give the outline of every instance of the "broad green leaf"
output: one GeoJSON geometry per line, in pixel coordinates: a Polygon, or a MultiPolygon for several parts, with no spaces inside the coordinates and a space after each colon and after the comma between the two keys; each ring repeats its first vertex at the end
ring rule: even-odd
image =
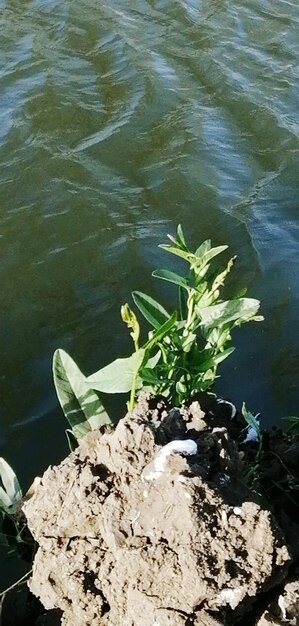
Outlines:
{"type": "Polygon", "coordinates": [[[132,332],[129,334],[132,336],[134,343],[135,346],[137,346],[139,338],[140,332],[140,327],[135,314],[130,308],[128,304],[126,303],[126,304],[121,306],[121,316],[122,320],[126,323],[127,327],[132,329],[132,332]]]}
{"type": "Polygon", "coordinates": [[[255,316],[259,308],[260,304],[259,300],[248,298],[242,298],[234,300],[227,301],[207,307],[196,306],[196,311],[201,320],[200,324],[202,327],[211,328],[218,325],[222,325],[233,321],[238,322],[250,320],[255,316]]]}
{"type": "Polygon", "coordinates": [[[53,370],[54,382],[58,398],[66,418],[71,426],[75,438],[79,440],[83,437],[90,431],[100,427],[105,424],[110,424],[111,420],[106,412],[100,399],[91,386],[88,384],[87,379],[82,373],[72,358],[63,349],[59,349],[55,351],[53,359],[53,370]]]}
{"type": "Polygon", "coordinates": [[[168,312],[155,300],[149,296],[143,293],[135,290],[132,294],[133,301],[147,321],[155,328],[158,329],[170,316],[168,312]]]}
{"type": "Polygon", "coordinates": [[[175,325],[177,321],[177,315],[176,310],[172,315],[160,328],[156,330],[149,340],[148,340],[144,346],[145,349],[149,350],[157,344],[164,336],[169,334],[169,332],[175,325]]]}
{"type": "Polygon", "coordinates": [[[253,415],[251,412],[246,409],[245,401],[244,403],[243,401],[242,410],[242,414],[245,420],[250,427],[253,428],[257,435],[258,440],[259,439],[261,438],[261,434],[260,425],[257,419],[253,415]]]}
{"type": "Polygon", "coordinates": [[[195,255],[198,259],[202,259],[203,256],[210,250],[211,250],[211,240],[206,240],[196,249],[195,254],[195,255]]]}
{"type": "Polygon", "coordinates": [[[156,277],[161,279],[175,284],[188,290],[189,288],[188,281],[183,277],[173,272],[166,269],[162,269],[160,270],[156,270],[152,272],[152,276],[156,277]]]}
{"type": "Polygon", "coordinates": [[[126,393],[130,391],[143,361],[145,353],[145,350],[141,348],[137,351],[127,358],[117,359],[97,372],[87,378],[88,384],[95,390],[106,393],[126,393]]]}
{"type": "Polygon", "coordinates": [[[16,475],[13,470],[7,462],[0,456],[0,477],[3,487],[0,486],[0,507],[6,511],[11,513],[15,512],[17,507],[18,503],[22,497],[22,491],[18,480],[16,475]]]}

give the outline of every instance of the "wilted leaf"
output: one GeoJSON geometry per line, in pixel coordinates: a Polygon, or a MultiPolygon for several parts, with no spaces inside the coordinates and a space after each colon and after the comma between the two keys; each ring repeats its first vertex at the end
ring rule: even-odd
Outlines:
{"type": "Polygon", "coordinates": [[[236,255],[229,260],[225,269],[217,275],[213,282],[211,291],[214,293],[219,289],[219,287],[223,286],[226,278],[227,276],[230,272],[233,267],[236,257],[236,255]]]}
{"type": "Polygon", "coordinates": [[[139,338],[140,332],[140,327],[135,314],[130,308],[128,304],[127,303],[121,307],[121,317],[128,327],[132,329],[132,332],[129,334],[132,336],[134,343],[135,346],[137,346],[139,338]]]}

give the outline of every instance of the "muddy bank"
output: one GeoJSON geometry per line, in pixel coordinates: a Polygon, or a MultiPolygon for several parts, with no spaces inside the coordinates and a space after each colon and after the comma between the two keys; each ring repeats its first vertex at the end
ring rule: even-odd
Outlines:
{"type": "Polygon", "coordinates": [[[62,612],[61,624],[65,626],[127,625],[144,626],[232,624],[249,611],[254,603],[286,578],[293,556],[293,550],[274,514],[244,482],[244,464],[250,451],[241,451],[235,435],[241,429],[231,417],[230,406],[202,397],[188,408],[170,409],[162,402],[157,404],[142,398],[137,409],[120,421],[115,430],[104,434],[94,432],[87,436],[77,450],[71,454],[58,466],[49,468],[24,508],[29,527],[39,546],[35,559],[29,587],[47,609],[59,608],[62,612]]]}

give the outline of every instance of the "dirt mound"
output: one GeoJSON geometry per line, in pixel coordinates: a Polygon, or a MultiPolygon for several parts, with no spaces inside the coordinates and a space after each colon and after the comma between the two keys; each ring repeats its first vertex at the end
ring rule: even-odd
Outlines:
{"type": "Polygon", "coordinates": [[[290,559],[283,537],[270,511],[262,509],[239,479],[240,471],[238,449],[224,427],[206,423],[204,413],[196,401],[188,408],[167,410],[165,405],[151,408],[147,401],[142,400],[137,409],[121,420],[114,431],[103,435],[96,431],[87,436],[77,450],[66,458],[61,464],[46,471],[34,494],[23,507],[29,527],[39,546],[34,562],[30,588],[47,609],[60,608],[63,612],[62,625],[67,626],[120,626],[208,625],[230,623],[247,610],[258,594],[271,588],[285,577],[290,559]]]}

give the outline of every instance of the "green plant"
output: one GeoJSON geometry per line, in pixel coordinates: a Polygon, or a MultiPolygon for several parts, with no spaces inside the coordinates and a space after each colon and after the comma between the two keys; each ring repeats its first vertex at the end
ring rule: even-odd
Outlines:
{"type": "Polygon", "coordinates": [[[220,272],[213,268],[214,258],[226,250],[227,246],[212,247],[210,240],[205,241],[193,253],[187,246],[181,226],[178,226],[176,238],[168,234],[171,243],[160,245],[164,250],[179,257],[188,264],[188,270],[185,276],[166,269],[153,271],[153,276],[176,285],[178,289],[178,310],[171,314],[157,301],[142,292],[134,291],[132,295],[136,307],[151,327],[146,340],[140,345],[140,327],[136,316],[127,303],[121,307],[121,317],[130,330],[135,350],[128,358],[119,358],[88,377],[84,376],[71,358],[62,350],[57,350],[54,355],[53,369],[55,386],[63,410],[71,426],[67,433],[73,445],[89,431],[111,422],[97,393],[130,393],[129,410],[134,408],[138,391],[143,387],[155,394],[164,394],[173,405],[182,403],[198,392],[211,390],[217,376],[218,365],[232,353],[231,330],[251,320],[263,320],[257,314],[260,304],[258,300],[242,297],[225,300],[221,299],[221,290],[236,258],[232,257],[220,272]]]}
{"type": "Polygon", "coordinates": [[[144,384],[149,383],[155,393],[166,395],[173,404],[182,403],[195,393],[211,389],[216,379],[218,365],[228,357],[234,350],[231,344],[231,330],[250,320],[260,320],[264,318],[256,316],[260,304],[258,300],[241,297],[223,301],[220,296],[220,292],[227,276],[232,269],[235,257],[231,258],[224,269],[217,273],[212,267],[212,260],[225,250],[227,246],[212,247],[209,239],[198,247],[194,253],[188,249],[181,226],[179,226],[176,239],[168,234],[171,244],[162,244],[161,247],[168,252],[182,258],[189,265],[187,275],[183,276],[165,269],[153,271],[153,276],[175,284],[179,291],[179,302],[178,311],[173,319],[154,299],[139,292],[133,292],[133,300],[140,311],[157,332],[163,323],[167,323],[169,319],[173,320],[168,333],[164,334],[158,345],[161,352],[161,357],[153,370],[149,371],[147,366],[143,364],[140,370],[140,376],[144,384]]]}
{"type": "Polygon", "coordinates": [[[93,389],[88,385],[86,377],[82,373],[74,361],[64,350],[59,349],[55,351],[53,358],[53,374],[54,382],[58,398],[66,418],[72,428],[65,430],[68,441],[71,451],[75,448],[78,440],[82,438],[90,431],[111,423],[110,419],[100,399],[93,389]]]}
{"type": "Polygon", "coordinates": [[[251,412],[247,410],[245,402],[242,406],[242,414],[244,419],[247,424],[247,428],[245,429],[246,437],[243,442],[244,443],[251,441],[257,442],[257,447],[253,454],[253,458],[245,473],[245,480],[250,487],[260,495],[261,495],[260,480],[261,466],[260,468],[263,446],[263,439],[260,424],[256,416],[254,416],[251,412]]]}
{"type": "Polygon", "coordinates": [[[0,478],[2,485],[0,488],[0,509],[4,514],[11,515],[15,514],[18,508],[20,501],[22,497],[22,493],[21,488],[19,482],[15,473],[9,464],[0,456],[0,478]]]}
{"type": "Polygon", "coordinates": [[[247,410],[245,402],[243,402],[242,409],[242,414],[244,419],[247,424],[247,427],[248,433],[252,434],[253,436],[249,438],[249,439],[257,441],[260,443],[262,439],[262,434],[260,424],[258,419],[256,418],[259,416],[254,416],[251,412],[247,410]]]}
{"type": "Polygon", "coordinates": [[[16,553],[26,560],[31,558],[34,542],[28,530],[27,525],[20,510],[22,498],[22,491],[19,482],[15,473],[9,464],[2,458],[0,458],[0,480],[2,484],[0,487],[0,526],[1,530],[0,535],[0,543],[9,547],[8,554],[12,553],[16,553]]]}

